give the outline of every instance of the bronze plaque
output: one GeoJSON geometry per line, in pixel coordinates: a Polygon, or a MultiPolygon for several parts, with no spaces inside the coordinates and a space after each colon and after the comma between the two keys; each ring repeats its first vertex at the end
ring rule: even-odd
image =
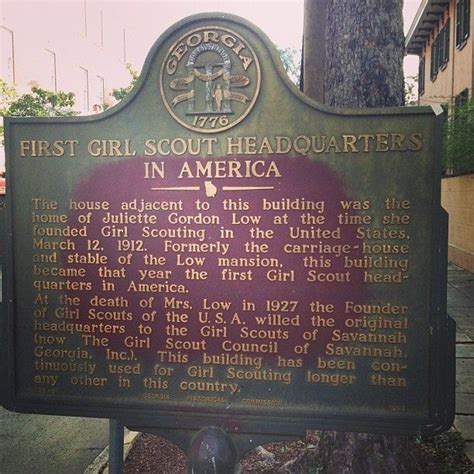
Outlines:
{"type": "Polygon", "coordinates": [[[234,16],[199,15],[182,21],[159,38],[149,54],[141,78],[127,100],[102,114],[88,117],[36,119],[6,119],[8,189],[6,247],[7,312],[2,337],[9,352],[3,360],[8,382],[1,393],[5,407],[30,412],[116,417],[136,425],[193,428],[216,423],[238,432],[295,434],[309,428],[433,433],[450,425],[453,414],[453,328],[446,314],[446,219],[440,207],[439,134],[441,120],[431,108],[403,108],[354,111],[327,108],[308,99],[289,82],[274,48],[261,32],[234,16]]]}

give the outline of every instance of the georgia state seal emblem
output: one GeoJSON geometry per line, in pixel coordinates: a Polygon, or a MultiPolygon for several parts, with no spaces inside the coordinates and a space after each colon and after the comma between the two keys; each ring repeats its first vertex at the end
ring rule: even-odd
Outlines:
{"type": "Polygon", "coordinates": [[[165,105],[170,114],[178,123],[191,130],[203,133],[214,133],[228,129],[239,123],[249,114],[257,99],[260,87],[260,66],[256,55],[250,45],[238,34],[230,29],[216,26],[206,26],[191,31],[180,37],[169,50],[162,65],[160,76],[160,90],[165,105]]]}

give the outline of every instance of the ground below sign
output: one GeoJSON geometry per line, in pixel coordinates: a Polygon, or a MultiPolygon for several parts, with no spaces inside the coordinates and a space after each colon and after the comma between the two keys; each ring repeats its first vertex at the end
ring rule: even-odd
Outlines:
{"type": "Polygon", "coordinates": [[[193,428],[214,422],[242,432],[294,434],[313,427],[433,433],[448,426],[452,420],[453,368],[452,328],[445,310],[445,218],[439,206],[439,119],[430,107],[358,111],[328,109],[311,101],[290,84],[272,47],[259,31],[236,17],[202,15],[185,20],[167,31],[152,48],[137,87],[123,103],[99,116],[55,119],[6,119],[8,180],[6,253],[7,313],[2,338],[6,341],[4,406],[24,411],[116,417],[134,422],[193,428]]]}

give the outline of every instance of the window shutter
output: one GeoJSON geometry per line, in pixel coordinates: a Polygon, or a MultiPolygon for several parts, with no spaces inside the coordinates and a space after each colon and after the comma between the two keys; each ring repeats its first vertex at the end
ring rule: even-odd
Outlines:
{"type": "Polygon", "coordinates": [[[469,37],[470,29],[470,0],[464,0],[463,31],[463,40],[465,40],[469,37]]]}
{"type": "Polygon", "coordinates": [[[456,47],[460,46],[462,42],[462,33],[461,29],[462,25],[462,0],[457,0],[456,3],[456,47]]]}
{"type": "Polygon", "coordinates": [[[437,64],[437,68],[438,70],[442,67],[444,59],[445,51],[445,39],[444,41],[445,35],[445,29],[443,28],[440,33],[438,37],[439,47],[439,51],[437,64]]]}
{"type": "Polygon", "coordinates": [[[444,41],[445,47],[444,45],[445,54],[443,60],[443,64],[445,64],[449,61],[450,45],[450,19],[449,19],[445,27],[445,32],[444,41]]]}
{"type": "Polygon", "coordinates": [[[441,63],[441,58],[443,53],[442,48],[441,34],[440,36],[439,34],[436,40],[437,45],[436,64],[436,69],[435,73],[437,74],[438,70],[439,71],[441,63]]]}
{"type": "Polygon", "coordinates": [[[419,91],[419,95],[423,95],[424,94],[425,70],[425,62],[424,58],[420,60],[419,64],[418,79],[419,84],[418,87],[419,91]]]}
{"type": "Polygon", "coordinates": [[[435,67],[436,47],[436,42],[434,42],[432,43],[431,52],[430,72],[430,79],[433,81],[435,77],[435,67]]]}

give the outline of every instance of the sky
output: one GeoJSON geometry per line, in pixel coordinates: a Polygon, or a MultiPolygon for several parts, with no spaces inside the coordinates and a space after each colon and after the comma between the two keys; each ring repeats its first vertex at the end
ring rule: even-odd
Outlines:
{"type": "MultiPolygon", "coordinates": [[[[25,17],[21,21],[32,24],[32,29],[45,36],[52,35],[71,34],[62,18],[53,30],[45,31],[37,28],[38,20],[36,13],[28,15],[28,4],[44,5],[49,7],[44,10],[51,17],[55,10],[64,12],[68,5],[75,5],[87,9],[89,18],[98,17],[98,12],[106,5],[105,27],[111,24],[119,31],[126,25],[127,61],[132,63],[135,69],[140,70],[149,51],[156,40],[165,30],[181,19],[196,13],[214,11],[231,13],[243,17],[260,28],[280,48],[290,47],[301,49],[302,40],[304,0],[208,0],[204,1],[178,0],[0,0],[0,13],[3,5],[14,4],[19,5],[24,4],[25,17]]],[[[421,0],[404,0],[404,26],[407,33],[421,0]]],[[[411,55],[406,63],[406,75],[415,75],[417,71],[417,58],[411,55]]]]}
{"type": "MultiPolygon", "coordinates": [[[[108,15],[112,10],[112,16],[107,19],[119,25],[127,24],[127,46],[130,61],[136,70],[141,70],[147,54],[161,33],[186,16],[209,11],[230,13],[243,17],[256,25],[277,45],[282,48],[289,47],[300,49],[302,40],[304,0],[209,0],[205,1],[175,0],[0,0],[0,14],[3,4],[14,3],[46,3],[50,6],[57,5],[65,6],[69,3],[81,3],[91,10],[100,8],[100,4],[108,4],[108,15]]],[[[422,0],[404,0],[404,31],[407,32],[422,0]]],[[[418,57],[408,55],[405,59],[405,76],[417,76],[418,57]]],[[[67,34],[67,25],[58,25],[58,30],[45,32],[45,35],[56,34],[63,30],[67,34]]],[[[26,7],[24,21],[31,21],[36,23],[39,19],[29,17],[26,7]]],[[[0,149],[0,170],[4,168],[3,149],[0,149]]]]}
{"type": "MultiPolygon", "coordinates": [[[[134,34],[128,36],[127,41],[130,47],[131,59],[135,67],[140,69],[149,50],[156,39],[167,28],[184,17],[201,12],[214,11],[233,13],[245,18],[253,23],[269,36],[272,41],[281,47],[288,47],[301,48],[303,24],[303,14],[304,0],[238,0],[200,1],[178,0],[141,0],[137,1],[125,0],[118,2],[114,0],[104,0],[117,5],[116,11],[117,21],[127,18],[127,23],[132,22],[134,34]],[[152,18],[152,28],[143,28],[144,24],[148,24],[152,18]],[[130,14],[133,7],[133,15],[130,14]]],[[[404,0],[404,31],[407,32],[422,0],[404,0]]],[[[411,55],[405,62],[405,75],[415,75],[417,71],[417,58],[411,55]]]]}

